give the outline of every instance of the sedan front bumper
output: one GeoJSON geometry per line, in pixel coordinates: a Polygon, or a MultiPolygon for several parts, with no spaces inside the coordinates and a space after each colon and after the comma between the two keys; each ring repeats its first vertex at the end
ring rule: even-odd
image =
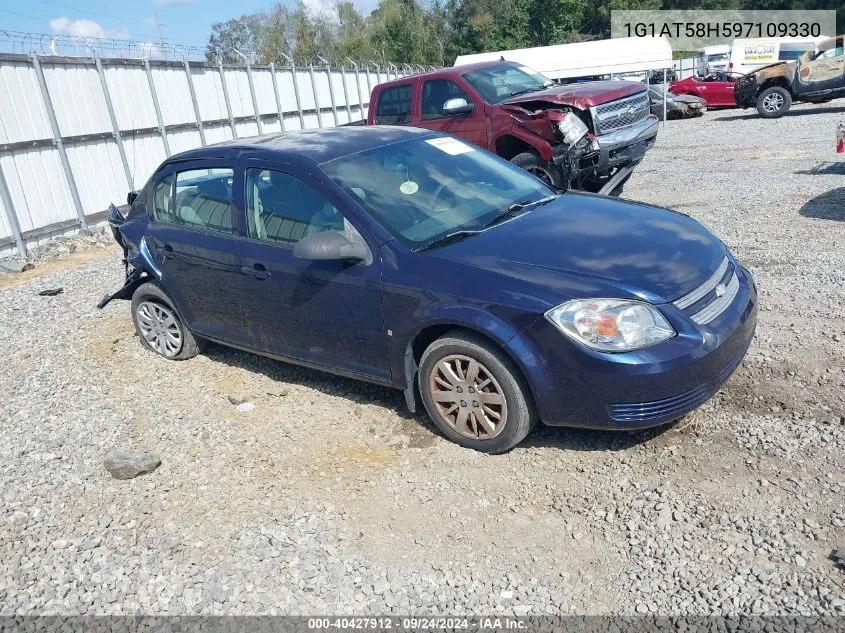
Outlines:
{"type": "Polygon", "coordinates": [[[679,334],[668,341],[637,352],[614,354],[589,350],[569,340],[545,319],[539,319],[524,332],[544,353],[542,372],[531,376],[534,397],[542,420],[548,425],[625,430],[656,426],[676,420],[699,406],[715,394],[741,363],[753,338],[757,315],[757,294],[750,273],[737,266],[740,287],[732,303],[717,319],[705,326],[697,326],[672,305],[661,306],[661,310],[679,334]]]}

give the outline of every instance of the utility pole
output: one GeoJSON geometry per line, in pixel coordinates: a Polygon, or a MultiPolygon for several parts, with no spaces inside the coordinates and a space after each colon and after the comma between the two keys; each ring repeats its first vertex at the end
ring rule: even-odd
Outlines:
{"type": "Polygon", "coordinates": [[[154,18],[156,26],[158,30],[160,43],[160,50],[161,50],[165,60],[167,60],[167,51],[165,45],[165,39],[163,33],[163,27],[167,26],[160,23],[157,12],[158,11],[154,11],[154,18]]]}

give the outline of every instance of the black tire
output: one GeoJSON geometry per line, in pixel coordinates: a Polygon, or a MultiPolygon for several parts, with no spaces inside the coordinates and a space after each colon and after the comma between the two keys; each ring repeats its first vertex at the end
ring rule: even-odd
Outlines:
{"type": "Polygon", "coordinates": [[[560,170],[553,164],[543,160],[538,154],[532,151],[528,151],[515,155],[510,161],[515,165],[531,173],[553,187],[560,187],[562,180],[560,170]]]}
{"type": "MultiPolygon", "coordinates": [[[[462,446],[486,453],[496,454],[506,452],[521,442],[530,432],[537,423],[538,419],[530,392],[519,371],[505,354],[482,337],[466,331],[456,331],[447,334],[431,343],[422,356],[419,367],[418,378],[419,391],[428,414],[439,430],[450,440],[462,446]],[[480,430],[488,428],[482,425],[479,414],[484,415],[488,425],[493,418],[486,414],[485,404],[477,405],[482,394],[503,396],[504,406],[493,405],[504,418],[500,428],[497,424],[493,435],[483,431],[472,437],[457,430],[457,425],[446,421],[433,394],[434,375],[442,376],[438,362],[453,363],[457,357],[470,359],[479,364],[478,379],[472,384],[479,384],[490,377],[489,384],[476,392],[471,388],[452,385],[455,392],[461,392],[460,398],[463,405],[456,403],[452,406],[467,407],[456,411],[467,411],[466,431],[471,434],[473,425],[480,430]]],[[[450,403],[441,401],[439,405],[446,409],[450,403]]],[[[443,390],[438,393],[453,393],[448,390],[443,390]]]]}
{"type": "Polygon", "coordinates": [[[756,102],[756,108],[760,117],[772,119],[781,117],[789,111],[792,103],[792,97],[788,90],[779,86],[773,86],[763,90],[758,96],[756,102]]]}
{"type": "Polygon", "coordinates": [[[143,346],[149,350],[169,360],[184,360],[194,357],[205,348],[206,341],[196,338],[187,327],[170,299],[161,288],[152,283],[145,283],[137,288],[133,295],[131,303],[131,312],[136,331],[143,346]],[[139,314],[139,310],[150,311],[150,309],[155,310],[155,305],[163,308],[162,314],[172,314],[174,323],[173,327],[178,328],[179,339],[178,350],[175,344],[171,347],[169,343],[163,352],[154,347],[144,334],[141,322],[148,318],[143,314],[139,314]]]}

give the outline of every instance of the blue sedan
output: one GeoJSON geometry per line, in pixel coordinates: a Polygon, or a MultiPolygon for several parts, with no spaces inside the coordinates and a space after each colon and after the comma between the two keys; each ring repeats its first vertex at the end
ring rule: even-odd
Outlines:
{"type": "Polygon", "coordinates": [[[505,452],[523,440],[537,423],[626,430],[663,424],[678,419],[710,398],[740,364],[754,336],[758,298],[752,277],[713,234],[683,213],[602,196],[557,191],[510,163],[453,137],[415,128],[372,126],[291,132],[200,148],[171,157],[161,165],[141,192],[131,194],[126,218],[113,206],[109,222],[126,255],[126,285],[100,302],[101,308],[114,298],[131,300],[131,315],[143,346],[167,359],[184,360],[199,353],[207,341],[403,390],[410,411],[422,404],[443,435],[464,446],[491,453],[505,452]]]}

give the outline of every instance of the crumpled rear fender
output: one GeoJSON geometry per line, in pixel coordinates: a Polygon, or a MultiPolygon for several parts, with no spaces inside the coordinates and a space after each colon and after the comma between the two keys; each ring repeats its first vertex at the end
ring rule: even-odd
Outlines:
{"type": "Polygon", "coordinates": [[[123,248],[123,260],[125,272],[125,281],[123,286],[114,293],[104,295],[97,306],[100,310],[115,299],[130,299],[140,285],[151,279],[161,279],[161,272],[151,254],[144,239],[141,227],[136,222],[128,221],[116,206],[110,204],[108,222],[115,240],[123,248]]]}

